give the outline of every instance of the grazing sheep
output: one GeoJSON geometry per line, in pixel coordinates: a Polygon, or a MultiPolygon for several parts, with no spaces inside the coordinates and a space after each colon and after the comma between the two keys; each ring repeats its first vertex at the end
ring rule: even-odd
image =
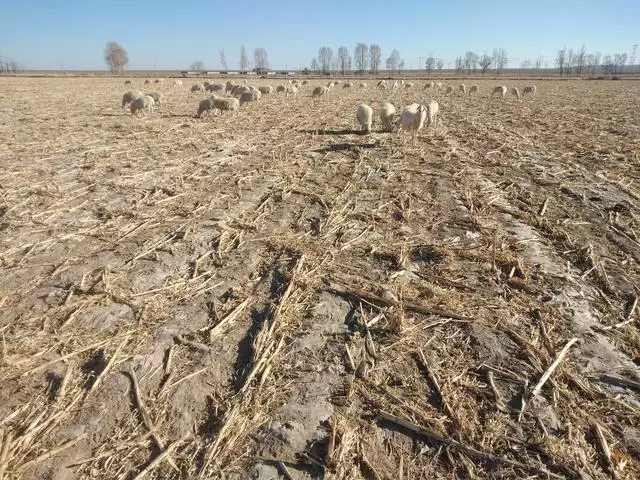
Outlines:
{"type": "Polygon", "coordinates": [[[222,92],[226,90],[226,85],[222,84],[209,84],[205,86],[205,90],[209,92],[222,92]]]}
{"type": "Polygon", "coordinates": [[[312,93],[312,98],[315,99],[327,98],[328,96],[329,89],[327,87],[321,86],[317,86],[319,87],[315,87],[312,93]]]}
{"type": "Polygon", "coordinates": [[[436,82],[434,88],[437,89],[442,89],[443,85],[442,82],[436,82]]]}
{"type": "Polygon", "coordinates": [[[380,80],[377,84],[377,88],[382,89],[387,89],[387,84],[386,80],[380,80]]]}
{"type": "Polygon", "coordinates": [[[396,110],[393,104],[387,102],[382,105],[380,112],[380,119],[382,124],[385,131],[391,131],[393,128],[393,122],[396,110]]]}
{"type": "Polygon", "coordinates": [[[398,122],[403,131],[403,143],[406,143],[405,133],[409,131],[412,135],[412,145],[415,146],[417,135],[418,133],[423,127],[428,114],[427,107],[421,104],[413,103],[403,109],[402,114],[398,122]]]}
{"type": "Polygon", "coordinates": [[[336,86],[342,83],[341,82],[340,80],[336,80],[335,82],[334,80],[334,85],[336,86]]]}
{"type": "Polygon", "coordinates": [[[454,87],[450,85],[446,87],[445,93],[448,94],[453,93],[455,89],[454,88],[454,87]]]}
{"type": "Polygon", "coordinates": [[[260,86],[258,89],[261,93],[265,95],[272,94],[273,92],[273,87],[271,86],[260,86]]]}
{"type": "Polygon", "coordinates": [[[414,87],[414,83],[412,82],[407,82],[404,85],[404,87],[405,89],[409,89],[414,87]]]}
{"type": "Polygon", "coordinates": [[[521,98],[521,95],[519,90],[517,87],[513,87],[511,90],[511,94],[516,97],[520,102],[521,98]]]}
{"type": "Polygon", "coordinates": [[[151,83],[151,81],[147,79],[147,80],[144,81],[145,86],[146,85],[151,83]]]}
{"type": "Polygon", "coordinates": [[[493,90],[491,95],[492,97],[496,94],[498,94],[503,98],[504,98],[507,92],[507,87],[502,85],[500,86],[496,86],[493,90]]]}
{"type": "Polygon", "coordinates": [[[259,98],[259,97],[256,92],[248,91],[250,92],[244,92],[240,95],[239,100],[239,105],[241,106],[245,104],[246,103],[257,102],[259,98]]]}
{"type": "Polygon", "coordinates": [[[204,92],[206,87],[202,84],[196,84],[191,87],[191,92],[197,92],[201,91],[204,92]]]}
{"type": "Polygon", "coordinates": [[[155,78],[154,83],[158,84],[162,84],[163,83],[163,79],[156,79],[155,78]]]}
{"type": "Polygon", "coordinates": [[[147,95],[143,95],[135,99],[131,104],[131,114],[137,116],[138,116],[138,112],[143,111],[144,113],[145,109],[148,113],[153,113],[155,104],[154,100],[151,96],[147,95]]]}
{"type": "Polygon", "coordinates": [[[128,91],[123,95],[122,100],[122,107],[123,109],[130,104],[136,99],[144,95],[142,92],[138,91],[128,91]]]}
{"type": "Polygon", "coordinates": [[[433,82],[427,82],[424,86],[423,90],[427,89],[431,89],[435,88],[435,83],[433,82]]]}
{"type": "Polygon", "coordinates": [[[435,124],[436,119],[439,112],[439,104],[435,101],[431,101],[427,107],[427,113],[428,121],[427,126],[430,126],[435,124]]]}
{"type": "Polygon", "coordinates": [[[239,109],[240,103],[237,98],[223,97],[213,96],[209,97],[213,103],[214,108],[218,110],[222,113],[224,111],[229,111],[233,112],[237,117],[239,114],[239,109]]]}
{"type": "Polygon", "coordinates": [[[470,96],[474,93],[478,93],[479,91],[479,86],[476,84],[475,84],[471,86],[469,90],[469,94],[470,96]]]}
{"type": "Polygon", "coordinates": [[[343,85],[343,89],[350,88],[354,87],[352,82],[345,82],[343,85]]]}
{"type": "Polygon", "coordinates": [[[369,106],[365,104],[361,104],[357,106],[356,114],[356,118],[363,131],[367,133],[371,133],[371,127],[373,115],[373,109],[369,106]]]}
{"type": "Polygon", "coordinates": [[[467,93],[466,92],[466,86],[464,84],[460,84],[458,88],[458,91],[462,93],[463,94],[467,93]]]}
{"type": "Polygon", "coordinates": [[[287,86],[286,92],[285,92],[287,97],[290,96],[297,96],[298,90],[298,89],[295,85],[291,84],[292,85],[287,86]]]}
{"type": "Polygon", "coordinates": [[[158,92],[148,92],[150,93],[146,93],[146,94],[154,99],[154,105],[161,106],[161,102],[162,94],[158,92]]]}
{"type": "Polygon", "coordinates": [[[361,82],[359,86],[362,89],[366,89],[367,87],[367,83],[365,82],[361,82]]]}
{"type": "Polygon", "coordinates": [[[132,84],[131,80],[127,80],[123,83],[126,85],[128,85],[132,84]]]}
{"type": "Polygon", "coordinates": [[[184,85],[183,84],[182,80],[174,80],[173,84],[173,88],[180,88],[184,85]]]}
{"type": "Polygon", "coordinates": [[[328,82],[327,87],[327,88],[332,89],[330,88],[334,88],[335,84],[334,82],[328,82]]]}
{"type": "Polygon", "coordinates": [[[243,93],[252,93],[252,90],[246,85],[237,85],[232,89],[231,94],[234,96],[239,98],[243,93]]]}
{"type": "Polygon", "coordinates": [[[392,90],[397,90],[399,88],[399,84],[396,80],[392,86],[392,90]]]}
{"type": "Polygon", "coordinates": [[[280,93],[285,92],[287,91],[287,87],[283,85],[280,85],[276,87],[276,93],[280,93]]]}
{"type": "Polygon", "coordinates": [[[197,117],[200,118],[202,117],[202,114],[206,112],[208,114],[213,108],[214,110],[214,103],[212,99],[208,98],[206,98],[199,102],[197,113],[197,117]]]}
{"type": "Polygon", "coordinates": [[[234,86],[234,84],[232,82],[228,81],[226,83],[226,91],[227,93],[231,92],[234,86]]]}
{"type": "Polygon", "coordinates": [[[309,81],[307,80],[303,80],[302,85],[308,85],[309,83],[309,81]]]}
{"type": "Polygon", "coordinates": [[[524,88],[522,93],[524,97],[524,95],[529,93],[534,96],[535,96],[537,89],[538,88],[534,85],[532,85],[524,88]]]}
{"type": "Polygon", "coordinates": [[[210,85],[210,82],[209,82],[205,80],[203,84],[205,87],[205,88],[210,85]]]}

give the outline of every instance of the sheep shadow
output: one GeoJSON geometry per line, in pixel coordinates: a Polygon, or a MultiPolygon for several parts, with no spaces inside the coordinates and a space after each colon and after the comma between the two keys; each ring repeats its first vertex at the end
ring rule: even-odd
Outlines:
{"type": "Polygon", "coordinates": [[[376,148],[378,145],[375,143],[364,143],[360,144],[350,143],[339,143],[316,149],[311,151],[321,153],[351,150],[364,149],[369,149],[376,148]]]}

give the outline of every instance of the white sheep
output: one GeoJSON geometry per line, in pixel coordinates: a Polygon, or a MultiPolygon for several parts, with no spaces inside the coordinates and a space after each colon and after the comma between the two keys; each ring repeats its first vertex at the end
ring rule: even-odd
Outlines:
{"type": "Polygon", "coordinates": [[[466,86],[464,84],[460,84],[458,88],[458,91],[462,93],[463,94],[467,93],[466,92],[466,86]]]}
{"type": "Polygon", "coordinates": [[[399,88],[399,84],[396,80],[392,86],[392,90],[397,90],[399,88]]]}
{"type": "Polygon", "coordinates": [[[131,80],[127,80],[123,83],[126,85],[128,85],[132,84],[131,80]]]}
{"type": "Polygon", "coordinates": [[[334,88],[335,84],[335,82],[331,81],[332,82],[328,82],[327,87],[328,88],[330,88],[328,89],[334,88]]]}
{"type": "Polygon", "coordinates": [[[148,79],[147,78],[144,82],[145,85],[149,84],[152,82],[148,79]]]}
{"type": "Polygon", "coordinates": [[[469,94],[470,96],[474,93],[478,93],[479,91],[479,86],[476,84],[475,84],[471,86],[469,90],[469,94]]]}
{"type": "Polygon", "coordinates": [[[371,133],[371,127],[373,115],[373,109],[369,106],[365,104],[361,104],[357,106],[356,114],[356,118],[363,131],[367,133],[371,133]]]}
{"type": "Polygon", "coordinates": [[[226,85],[222,84],[210,84],[205,86],[205,90],[209,92],[221,92],[226,91],[226,85]]]}
{"type": "Polygon", "coordinates": [[[151,96],[147,95],[143,95],[135,99],[131,104],[131,114],[137,116],[138,116],[138,112],[146,110],[149,113],[153,113],[155,104],[154,100],[151,96]]]}
{"type": "Polygon", "coordinates": [[[312,97],[315,101],[316,100],[324,98],[327,98],[328,96],[329,89],[327,87],[321,86],[317,86],[319,87],[315,87],[312,93],[312,97]]]}
{"type": "Polygon", "coordinates": [[[243,92],[240,96],[239,101],[239,105],[241,106],[246,103],[248,103],[257,102],[259,98],[258,93],[260,92],[254,92],[250,91],[248,92],[243,92]]]}
{"type": "Polygon", "coordinates": [[[404,86],[405,89],[409,89],[414,87],[414,83],[409,81],[405,83],[404,86]]]}
{"type": "Polygon", "coordinates": [[[234,84],[232,82],[228,81],[226,83],[226,87],[225,89],[227,93],[231,92],[234,86],[234,84]]]}
{"type": "Polygon", "coordinates": [[[240,103],[237,98],[227,97],[218,97],[214,95],[209,98],[213,103],[214,108],[218,110],[222,113],[224,111],[229,111],[233,112],[237,117],[239,114],[239,109],[240,103]]]}
{"type": "Polygon", "coordinates": [[[202,84],[197,84],[192,86],[190,91],[193,93],[194,92],[205,91],[205,86],[202,84]]]}
{"type": "Polygon", "coordinates": [[[287,89],[288,88],[284,85],[280,85],[276,87],[276,93],[286,93],[287,89]]]}
{"type": "Polygon", "coordinates": [[[367,83],[365,82],[361,82],[359,86],[362,89],[366,89],[367,87],[367,83]]]}
{"type": "Polygon", "coordinates": [[[530,93],[531,95],[535,96],[537,89],[538,88],[534,85],[532,85],[524,88],[522,94],[523,92],[523,96],[526,94],[530,93]]]}
{"type": "Polygon", "coordinates": [[[298,92],[298,88],[294,85],[292,84],[288,86],[285,93],[287,97],[290,96],[297,96],[298,92]]]}
{"type": "Polygon", "coordinates": [[[198,108],[197,111],[197,118],[201,118],[202,114],[206,112],[208,114],[213,108],[214,110],[214,104],[212,99],[208,98],[206,98],[199,102],[198,108]]]}
{"type": "Polygon", "coordinates": [[[267,95],[273,93],[273,87],[271,86],[261,86],[258,88],[261,93],[267,95]]]}
{"type": "Polygon", "coordinates": [[[302,85],[308,85],[309,83],[309,81],[307,80],[303,80],[302,85]]]}
{"type": "Polygon", "coordinates": [[[345,82],[343,85],[343,89],[350,88],[354,87],[352,82],[345,82]]]}
{"type": "Polygon", "coordinates": [[[387,89],[387,84],[386,80],[380,80],[377,84],[377,88],[382,89],[387,89]]]}
{"type": "Polygon", "coordinates": [[[154,83],[158,84],[162,84],[163,83],[163,79],[156,79],[155,78],[154,83]]]}
{"type": "Polygon", "coordinates": [[[138,91],[128,91],[123,95],[122,100],[122,107],[123,109],[127,106],[131,104],[134,100],[144,95],[142,92],[138,91]]]}
{"type": "Polygon", "coordinates": [[[431,89],[435,88],[435,83],[433,82],[427,82],[424,86],[423,90],[427,89],[431,89]]]}
{"type": "Polygon", "coordinates": [[[340,80],[336,80],[335,82],[334,80],[334,85],[336,86],[342,83],[341,82],[340,80]]]}
{"type": "Polygon", "coordinates": [[[161,104],[162,94],[158,92],[148,92],[150,93],[146,93],[146,94],[154,99],[154,105],[161,106],[161,104]]]}
{"type": "Polygon", "coordinates": [[[448,94],[453,93],[455,89],[454,88],[452,85],[448,85],[446,88],[445,93],[448,94]]]}
{"type": "Polygon", "coordinates": [[[255,93],[246,85],[237,85],[232,89],[231,94],[234,96],[239,98],[243,93],[255,93]]]}
{"type": "Polygon", "coordinates": [[[494,88],[491,95],[492,97],[496,94],[498,94],[503,98],[504,98],[507,92],[507,87],[503,85],[499,86],[494,87],[494,88]]]}
{"type": "Polygon", "coordinates": [[[516,97],[520,102],[521,98],[521,95],[519,90],[517,87],[513,87],[511,90],[511,94],[516,97]]]}
{"type": "Polygon", "coordinates": [[[184,85],[183,84],[182,80],[174,80],[173,84],[173,88],[180,88],[184,85]]]}
{"type": "Polygon", "coordinates": [[[434,88],[437,89],[442,89],[443,85],[442,82],[436,82],[434,88]]]}
{"type": "Polygon", "coordinates": [[[393,104],[387,102],[382,105],[380,112],[380,119],[384,129],[387,131],[391,131],[393,129],[393,125],[394,117],[396,113],[396,110],[393,104]]]}
{"type": "Polygon", "coordinates": [[[428,114],[427,107],[421,104],[413,103],[403,109],[401,117],[397,123],[400,125],[403,131],[403,142],[406,143],[405,133],[409,131],[412,135],[412,145],[415,146],[417,135],[418,133],[423,127],[428,114]]]}
{"type": "Polygon", "coordinates": [[[435,125],[436,119],[438,115],[439,111],[439,106],[438,102],[434,101],[431,101],[427,107],[427,111],[428,121],[427,126],[435,125]]]}

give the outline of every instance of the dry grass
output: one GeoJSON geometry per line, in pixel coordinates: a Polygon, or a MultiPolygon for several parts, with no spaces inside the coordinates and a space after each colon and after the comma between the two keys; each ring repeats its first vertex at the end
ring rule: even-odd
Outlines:
{"type": "MultiPolygon", "coordinates": [[[[640,122],[637,111],[640,82],[537,81],[538,95],[523,100],[488,98],[492,82],[480,82],[479,98],[418,90],[394,92],[337,88],[314,107],[307,85],[295,99],[271,95],[233,117],[193,118],[201,96],[161,84],[165,99],[157,114],[136,120],[119,108],[124,81],[112,79],[1,79],[0,118],[0,309],[0,478],[247,478],[252,469],[293,478],[303,470],[314,478],[574,478],[640,477],[640,338],[637,316],[640,250],[638,229],[640,122]],[[377,132],[364,136],[354,133],[357,103],[401,105],[438,99],[441,115],[436,127],[422,131],[416,146],[403,145],[401,135],[377,132]]],[[[526,82],[505,82],[522,90],[526,82]]]]}

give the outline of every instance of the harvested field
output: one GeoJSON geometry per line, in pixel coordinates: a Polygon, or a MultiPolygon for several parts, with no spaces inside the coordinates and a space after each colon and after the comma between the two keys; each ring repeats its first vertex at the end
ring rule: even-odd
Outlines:
{"type": "MultiPolygon", "coordinates": [[[[0,78],[0,479],[54,479],[223,478],[227,479],[640,478],[640,335],[637,302],[640,279],[640,81],[538,81],[535,97],[489,98],[494,81],[480,81],[479,97],[420,89],[385,91],[337,86],[314,105],[311,89],[327,81],[313,80],[295,98],[272,94],[241,108],[240,115],[194,117],[203,93],[171,88],[171,80],[151,87],[165,95],[155,114],[134,118],[119,107],[124,91],[145,89],[140,78],[125,87],[124,79],[0,78]],[[399,133],[381,133],[377,116],[381,102],[392,101],[396,107],[435,99],[441,104],[437,125],[422,130],[414,148],[399,133]],[[362,101],[374,107],[374,133],[359,135],[354,110],[362,101]]],[[[255,85],[279,85],[276,80],[254,80],[255,85]]],[[[503,81],[522,90],[527,81],[503,81]]]]}

